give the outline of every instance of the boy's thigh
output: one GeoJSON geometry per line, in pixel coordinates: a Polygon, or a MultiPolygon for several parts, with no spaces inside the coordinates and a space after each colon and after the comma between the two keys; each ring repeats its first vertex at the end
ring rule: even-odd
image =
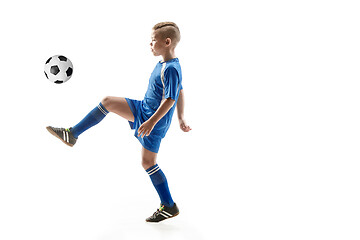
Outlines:
{"type": "Polygon", "coordinates": [[[120,116],[124,118],[129,121],[134,122],[134,116],[125,98],[121,97],[106,96],[101,102],[103,102],[102,103],[108,111],[115,113],[120,116]]]}

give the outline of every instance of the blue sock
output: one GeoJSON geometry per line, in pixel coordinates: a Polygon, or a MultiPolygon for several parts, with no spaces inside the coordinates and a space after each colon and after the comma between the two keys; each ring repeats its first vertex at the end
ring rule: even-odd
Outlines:
{"type": "Polygon", "coordinates": [[[108,113],[107,109],[101,103],[96,107],[89,113],[85,116],[85,118],[81,120],[78,124],[71,128],[71,132],[75,138],[78,138],[78,136],[88,129],[97,124],[105,117],[108,113]]]}
{"type": "Polygon", "coordinates": [[[154,186],[160,198],[162,204],[168,207],[172,207],[174,204],[173,200],[170,193],[168,185],[167,180],[164,174],[157,164],[147,169],[146,171],[149,175],[154,186]]]}

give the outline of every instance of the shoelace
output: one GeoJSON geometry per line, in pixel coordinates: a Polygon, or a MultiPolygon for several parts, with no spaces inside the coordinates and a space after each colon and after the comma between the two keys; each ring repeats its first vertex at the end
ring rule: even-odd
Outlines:
{"type": "Polygon", "coordinates": [[[66,131],[70,133],[70,129],[69,128],[65,129],[59,128],[53,128],[55,132],[60,133],[65,130],[66,131]]]}
{"type": "Polygon", "coordinates": [[[58,133],[62,132],[61,128],[53,128],[56,133],[58,133]]]}
{"type": "Polygon", "coordinates": [[[164,208],[163,204],[159,209],[158,208],[156,212],[154,212],[154,215],[153,213],[152,218],[155,218],[160,214],[161,210],[162,212],[164,208]]]}

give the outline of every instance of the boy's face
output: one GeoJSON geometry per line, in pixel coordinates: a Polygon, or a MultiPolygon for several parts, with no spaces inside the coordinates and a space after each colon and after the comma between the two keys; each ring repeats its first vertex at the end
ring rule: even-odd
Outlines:
{"type": "Polygon", "coordinates": [[[165,39],[161,36],[157,30],[153,30],[151,36],[151,42],[150,44],[152,53],[156,56],[164,55],[165,52],[168,45],[167,43],[167,39],[165,39]]]}

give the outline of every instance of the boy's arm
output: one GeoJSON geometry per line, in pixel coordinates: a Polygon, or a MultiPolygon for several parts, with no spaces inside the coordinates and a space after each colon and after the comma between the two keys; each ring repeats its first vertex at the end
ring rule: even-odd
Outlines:
{"type": "Polygon", "coordinates": [[[186,123],[184,117],[184,107],[185,105],[183,88],[180,92],[178,99],[177,106],[177,113],[180,126],[181,129],[185,132],[190,132],[188,131],[192,130],[186,123]]]}
{"type": "Polygon", "coordinates": [[[138,132],[138,136],[144,137],[145,136],[149,136],[151,132],[156,124],[162,117],[166,115],[167,112],[171,109],[175,102],[175,100],[174,100],[170,98],[163,100],[156,112],[146,121],[139,127],[138,132]]]}
{"type": "Polygon", "coordinates": [[[179,120],[184,118],[184,96],[183,89],[182,89],[179,94],[178,100],[176,108],[177,108],[177,115],[179,120]]]}

